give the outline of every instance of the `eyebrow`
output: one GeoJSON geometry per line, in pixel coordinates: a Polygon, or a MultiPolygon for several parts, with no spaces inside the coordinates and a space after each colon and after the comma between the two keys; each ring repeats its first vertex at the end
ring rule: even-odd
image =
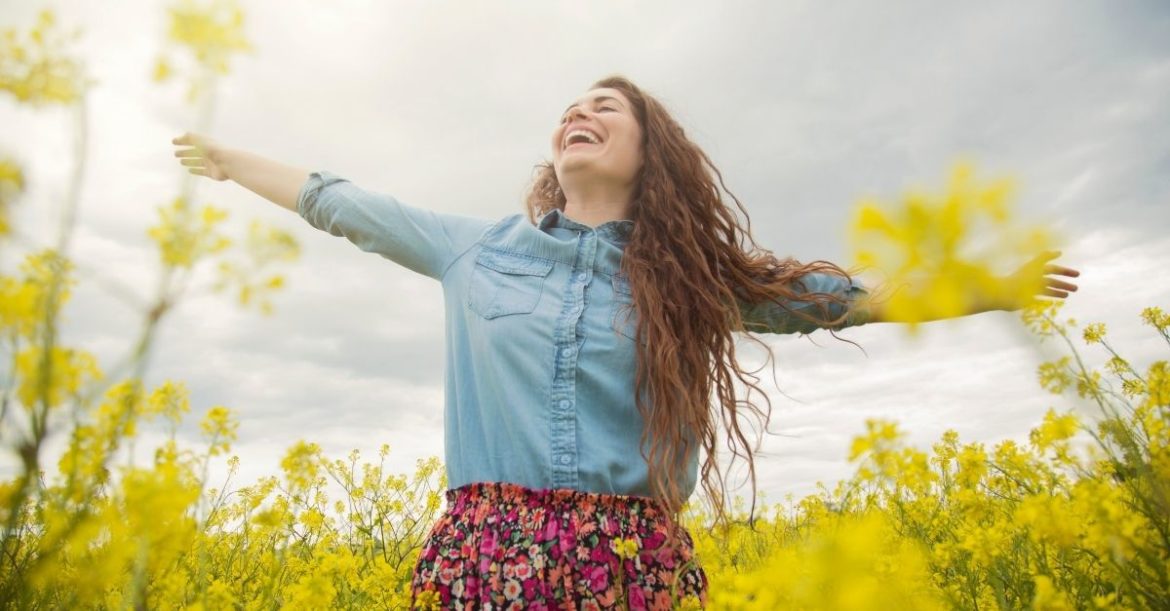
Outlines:
{"type": "MultiPolygon", "coordinates": [[[[612,100],[621,104],[621,101],[617,98],[611,96],[605,95],[600,95],[593,98],[593,102],[600,102],[606,100],[612,100]]],[[[580,101],[575,103],[571,104],[563,110],[562,116],[574,107],[580,105],[580,101]]]]}

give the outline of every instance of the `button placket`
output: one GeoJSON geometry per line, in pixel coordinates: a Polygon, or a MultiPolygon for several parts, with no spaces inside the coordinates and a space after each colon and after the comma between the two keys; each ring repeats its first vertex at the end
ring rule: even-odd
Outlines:
{"type": "Polygon", "coordinates": [[[556,351],[554,379],[550,399],[551,449],[552,486],[559,488],[577,488],[578,484],[575,405],[576,401],[575,385],[577,361],[577,352],[579,348],[578,327],[584,306],[584,294],[596,252],[596,233],[586,228],[578,237],[578,248],[554,333],[556,351]]]}

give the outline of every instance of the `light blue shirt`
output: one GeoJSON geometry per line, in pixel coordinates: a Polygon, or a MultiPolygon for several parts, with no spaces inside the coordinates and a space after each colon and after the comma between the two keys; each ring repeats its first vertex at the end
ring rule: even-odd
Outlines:
{"type": "MultiPolygon", "coordinates": [[[[329,171],[313,172],[298,194],[297,211],[311,225],[442,283],[445,305],[445,462],[450,489],[474,482],[510,482],[537,489],[566,488],[598,493],[652,496],[648,471],[639,449],[643,421],[634,404],[636,316],[626,315],[633,302],[629,283],[620,270],[621,257],[634,221],[617,220],[590,227],[572,220],[557,209],[542,216],[535,226],[521,213],[494,220],[436,212],[408,205],[389,195],[367,191],[329,171]]],[[[741,308],[746,327],[754,331],[780,333],[811,332],[820,327],[793,316],[774,303],[741,308]]],[[[806,290],[836,294],[852,301],[866,291],[860,284],[827,274],[810,274],[803,279],[806,290]]],[[[686,499],[695,488],[699,455],[697,451],[678,479],[686,499]]],[[[818,310],[805,302],[790,302],[788,308],[818,310]]],[[[844,326],[863,324],[860,314],[853,313],[844,326]]],[[[833,318],[845,311],[839,306],[829,309],[833,318]]]]}

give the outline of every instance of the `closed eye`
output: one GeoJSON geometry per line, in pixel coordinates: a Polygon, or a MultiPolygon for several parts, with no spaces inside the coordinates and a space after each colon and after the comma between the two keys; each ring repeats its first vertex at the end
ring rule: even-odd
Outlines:
{"type": "MultiPolygon", "coordinates": [[[[610,110],[608,111],[618,112],[618,109],[611,107],[601,107],[598,111],[610,110]]],[[[563,124],[567,122],[570,118],[570,114],[564,114],[560,122],[563,124]]]]}

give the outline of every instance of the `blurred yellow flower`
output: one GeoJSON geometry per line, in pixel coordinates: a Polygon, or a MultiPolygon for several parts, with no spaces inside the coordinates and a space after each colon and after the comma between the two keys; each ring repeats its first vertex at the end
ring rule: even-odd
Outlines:
{"type": "Polygon", "coordinates": [[[1079,429],[1080,423],[1075,414],[1069,413],[1058,415],[1051,407],[1045,414],[1042,424],[1030,432],[1030,439],[1032,443],[1039,451],[1043,452],[1057,444],[1065,441],[1073,437],[1079,429]]]}
{"type": "Polygon", "coordinates": [[[191,211],[186,201],[181,197],[174,199],[170,206],[158,208],[161,223],[148,229],[148,236],[155,240],[159,247],[162,261],[168,267],[189,268],[198,260],[208,255],[220,252],[231,245],[231,240],[218,233],[217,225],[227,218],[228,212],[208,205],[201,210],[199,220],[193,219],[191,211]]]}
{"type": "Polygon", "coordinates": [[[169,62],[164,56],[157,57],[152,77],[153,82],[162,82],[171,77],[173,71],[169,62]]]}
{"type": "Polygon", "coordinates": [[[10,230],[8,219],[8,212],[11,205],[25,189],[25,180],[22,169],[14,160],[7,158],[0,158],[0,236],[6,235],[10,230]]]}
{"type": "Polygon", "coordinates": [[[39,13],[37,23],[23,40],[15,30],[5,30],[0,36],[0,91],[11,93],[20,102],[36,106],[55,104],[72,104],[79,100],[84,91],[93,82],[84,77],[82,61],[66,55],[65,44],[80,37],[80,29],[76,30],[66,38],[55,29],[56,19],[53,10],[45,9],[39,13]]]}
{"type": "Polygon", "coordinates": [[[211,0],[204,2],[193,0],[181,0],[167,8],[170,18],[168,36],[170,40],[191,50],[198,63],[220,74],[228,74],[228,61],[234,52],[251,51],[252,47],[243,35],[244,13],[235,0],[211,0]]]}
{"type": "Polygon", "coordinates": [[[1020,268],[1022,276],[1015,269],[1050,247],[1052,241],[1045,229],[1015,224],[1008,205],[1011,184],[1004,179],[985,186],[974,184],[972,167],[965,162],[955,165],[945,192],[936,196],[914,191],[903,197],[900,209],[865,198],[857,206],[849,229],[855,266],[876,269],[886,277],[890,295],[879,297],[891,319],[908,322],[912,331],[917,322],[963,315],[989,308],[1010,308],[1030,302],[1043,286],[1043,271],[1020,268]]]}
{"type": "Polygon", "coordinates": [[[21,404],[30,410],[40,402],[49,408],[59,407],[67,397],[75,397],[84,383],[102,378],[95,356],[84,351],[57,346],[53,346],[47,359],[40,345],[31,345],[16,355],[16,371],[19,381],[16,395],[21,404]]]}
{"type": "Polygon", "coordinates": [[[201,424],[201,430],[209,442],[209,455],[214,456],[230,451],[232,441],[236,441],[239,422],[232,418],[231,410],[223,406],[215,406],[208,410],[201,424]]]}

